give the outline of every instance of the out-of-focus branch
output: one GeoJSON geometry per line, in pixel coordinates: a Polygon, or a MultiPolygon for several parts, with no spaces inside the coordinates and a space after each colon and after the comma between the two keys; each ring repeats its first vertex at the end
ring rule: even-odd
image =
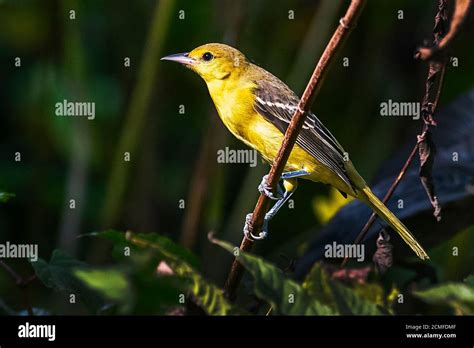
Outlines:
{"type": "MultiPolygon", "coordinates": [[[[326,74],[330,63],[338,50],[357,20],[365,3],[365,0],[352,0],[350,5],[345,15],[340,21],[339,25],[328,44],[319,61],[301,98],[296,111],[286,132],[282,145],[269,173],[268,180],[268,184],[274,189],[279,180],[305,119],[305,113],[310,107],[316,93],[317,93],[326,74]]],[[[262,227],[264,216],[269,207],[269,199],[265,195],[261,194],[255,207],[249,229],[252,234],[258,234],[262,227]]],[[[234,260],[227,280],[224,289],[225,295],[230,299],[235,298],[235,292],[240,282],[243,272],[243,266],[236,260],[234,260]]],[[[240,246],[240,250],[247,251],[252,247],[254,242],[244,237],[240,246]]]]}
{"type": "Polygon", "coordinates": [[[124,153],[129,152],[133,158],[134,152],[137,147],[139,139],[145,124],[145,118],[151,100],[151,96],[157,72],[157,66],[161,53],[162,48],[166,38],[175,2],[174,0],[160,0],[155,6],[154,14],[151,20],[151,27],[143,54],[136,83],[127,112],[125,121],[116,151],[106,192],[102,221],[103,227],[108,227],[115,222],[120,213],[127,184],[130,170],[130,162],[124,162],[124,153]]]}
{"type": "MultiPolygon", "coordinates": [[[[90,156],[91,152],[90,131],[89,123],[79,119],[71,119],[71,148],[69,158],[69,167],[66,181],[65,194],[59,229],[58,244],[59,248],[66,250],[71,256],[76,256],[78,248],[78,241],[77,237],[80,233],[81,222],[84,210],[86,197],[90,156]],[[75,209],[70,209],[69,203],[70,199],[74,199],[76,203],[75,209]]],[[[85,61],[85,54],[80,30],[78,25],[69,19],[68,14],[71,8],[81,11],[80,2],[75,0],[62,1],[60,11],[64,33],[63,38],[63,73],[68,83],[68,92],[78,100],[83,100],[86,93],[86,87],[87,69],[85,61]]]]}
{"type": "Polygon", "coordinates": [[[34,315],[33,309],[30,302],[29,285],[35,278],[36,280],[36,275],[33,275],[27,278],[25,278],[12,269],[9,265],[7,265],[4,261],[0,260],[0,265],[13,279],[18,288],[21,290],[24,304],[30,316],[34,315]]]}
{"type": "Polygon", "coordinates": [[[212,155],[217,151],[216,138],[220,138],[220,130],[217,123],[217,118],[214,112],[210,112],[212,118],[208,123],[208,128],[202,142],[196,162],[193,171],[192,179],[186,203],[186,213],[183,219],[183,223],[180,238],[180,244],[189,249],[194,249],[198,238],[198,228],[204,202],[206,198],[206,194],[209,180],[209,176],[214,174],[215,170],[215,157],[212,155]]]}

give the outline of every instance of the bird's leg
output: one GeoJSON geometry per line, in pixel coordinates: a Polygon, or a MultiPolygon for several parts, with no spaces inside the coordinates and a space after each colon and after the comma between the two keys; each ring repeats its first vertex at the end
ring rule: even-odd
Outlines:
{"type": "MultiPolygon", "coordinates": [[[[252,219],[253,213],[247,214],[244,229],[243,231],[245,236],[249,239],[254,240],[259,240],[263,239],[267,236],[268,232],[268,223],[277,213],[282,206],[286,203],[296,190],[297,186],[297,178],[299,177],[308,175],[308,171],[300,170],[299,171],[289,172],[283,173],[281,177],[284,181],[285,190],[284,192],[278,184],[279,192],[283,192],[278,200],[275,204],[265,215],[263,223],[262,230],[258,236],[255,235],[250,232],[249,226],[252,219]]],[[[259,187],[259,191],[262,186],[265,186],[268,190],[268,186],[266,182],[267,176],[264,176],[263,180],[259,187]]],[[[268,197],[274,199],[276,198],[268,197]]]]}
{"type": "Polygon", "coordinates": [[[286,172],[282,173],[281,177],[279,178],[284,180],[287,179],[296,178],[306,176],[310,174],[305,170],[298,170],[296,171],[286,172]]]}
{"type": "MultiPolygon", "coordinates": [[[[265,195],[269,198],[275,200],[279,200],[283,199],[284,192],[279,184],[277,184],[277,194],[275,195],[267,181],[268,177],[268,173],[267,175],[263,176],[262,180],[258,187],[259,192],[265,195]]],[[[309,173],[304,170],[297,170],[299,171],[294,171],[282,173],[280,180],[295,178],[308,175],[309,173]]]]}
{"type": "Polygon", "coordinates": [[[296,179],[290,179],[287,181],[291,180],[293,188],[284,192],[282,196],[274,205],[265,215],[262,227],[262,231],[260,232],[258,236],[251,233],[249,226],[252,219],[253,214],[251,213],[246,215],[246,220],[243,231],[247,239],[254,240],[260,240],[265,238],[268,234],[268,224],[269,220],[273,218],[282,206],[285,204],[295,191],[297,186],[296,183],[296,179]]]}
{"type": "Polygon", "coordinates": [[[290,190],[286,190],[284,193],[282,198],[276,202],[272,208],[266,213],[264,220],[265,221],[267,222],[275,216],[279,210],[289,199],[296,190],[297,186],[296,182],[297,183],[296,179],[292,179],[293,188],[290,190]]]}

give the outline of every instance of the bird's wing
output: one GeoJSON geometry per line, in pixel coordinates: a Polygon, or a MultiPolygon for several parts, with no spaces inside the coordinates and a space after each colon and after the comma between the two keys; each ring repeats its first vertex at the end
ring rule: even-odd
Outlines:
{"type": "MultiPolygon", "coordinates": [[[[329,131],[313,113],[307,112],[305,121],[296,141],[298,145],[320,162],[325,165],[343,180],[348,186],[353,188],[353,185],[347,175],[344,163],[344,151],[342,147],[335,138],[329,131]]],[[[254,109],[266,119],[280,130],[284,134],[297,108],[300,99],[282,82],[273,76],[273,80],[263,80],[255,81],[257,86],[255,90],[256,97],[254,109]]]]}

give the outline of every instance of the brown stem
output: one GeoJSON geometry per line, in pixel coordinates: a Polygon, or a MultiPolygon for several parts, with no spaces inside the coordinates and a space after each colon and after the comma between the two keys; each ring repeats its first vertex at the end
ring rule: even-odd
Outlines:
{"type": "Polygon", "coordinates": [[[216,146],[216,139],[219,135],[219,129],[217,126],[216,117],[212,113],[212,118],[209,122],[209,127],[205,136],[199,152],[198,159],[194,167],[192,180],[186,201],[188,206],[183,220],[183,224],[180,239],[180,244],[191,250],[195,247],[198,236],[198,227],[209,178],[210,174],[214,172],[215,162],[212,157],[216,146]]]}
{"type": "MultiPolygon", "coordinates": [[[[345,15],[340,21],[339,25],[336,30],[317,64],[309,82],[301,98],[296,111],[287,130],[281,147],[274,161],[268,176],[268,184],[274,189],[279,180],[303,124],[306,116],[305,112],[309,109],[315,96],[319,89],[327,71],[329,65],[343,41],[354,26],[366,0],[352,0],[345,15]]],[[[261,194],[254,209],[252,219],[249,225],[250,232],[255,235],[261,230],[265,213],[268,211],[270,201],[265,195],[261,194]]],[[[236,290],[243,274],[243,266],[235,259],[233,263],[227,280],[224,287],[224,292],[227,298],[234,299],[236,290]]],[[[240,250],[245,251],[249,250],[254,242],[244,237],[240,246],[240,250]]]]}
{"type": "Polygon", "coordinates": [[[24,278],[3,261],[0,259],[0,266],[5,269],[5,270],[13,279],[21,291],[24,304],[30,316],[34,315],[32,306],[30,302],[29,287],[28,285],[35,279],[36,279],[36,275],[33,275],[27,278],[24,278]]]}
{"type": "MultiPolygon", "coordinates": [[[[434,60],[429,62],[429,67],[425,85],[425,93],[422,102],[422,107],[428,108],[431,104],[429,116],[429,119],[434,114],[438,104],[445,75],[446,61],[440,63],[434,60]],[[439,77],[437,81],[436,93],[432,94],[434,83],[430,82],[433,76],[439,73],[439,77]]],[[[382,201],[385,205],[393,194],[395,190],[404,176],[409,166],[413,160],[419,148],[419,144],[424,138],[429,129],[430,124],[424,119],[421,135],[418,135],[418,140],[401,170],[385,195],[382,201]]],[[[446,10],[446,0],[439,0],[438,11],[435,17],[434,37],[433,44],[436,46],[443,37],[443,26],[445,23],[444,11],[446,10]]],[[[378,216],[373,212],[353,243],[357,244],[361,243],[365,238],[368,231],[375,221],[378,216]]],[[[341,268],[345,267],[348,261],[348,257],[346,256],[341,264],[341,268]]]]}
{"type": "Polygon", "coordinates": [[[14,280],[16,284],[19,284],[21,281],[22,277],[17,273],[8,265],[4,262],[5,261],[0,260],[0,266],[5,269],[5,270],[14,280]]]}

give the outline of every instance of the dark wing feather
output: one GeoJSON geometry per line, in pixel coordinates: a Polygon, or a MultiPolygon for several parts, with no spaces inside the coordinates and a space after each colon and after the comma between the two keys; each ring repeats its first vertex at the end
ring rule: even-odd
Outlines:
{"type": "MultiPolygon", "coordinates": [[[[346,173],[344,162],[344,150],[334,137],[312,112],[308,112],[302,129],[298,136],[296,143],[311,155],[330,169],[344,181],[349,187],[353,187],[351,182],[346,173]]],[[[257,87],[255,91],[256,99],[254,107],[257,112],[274,125],[284,134],[299,103],[299,98],[282,82],[272,75],[272,79],[268,79],[256,81],[257,87]]]]}

